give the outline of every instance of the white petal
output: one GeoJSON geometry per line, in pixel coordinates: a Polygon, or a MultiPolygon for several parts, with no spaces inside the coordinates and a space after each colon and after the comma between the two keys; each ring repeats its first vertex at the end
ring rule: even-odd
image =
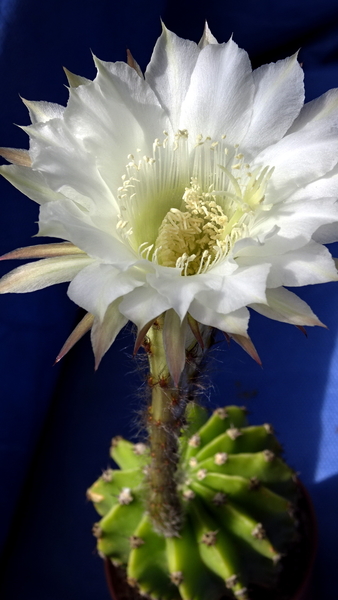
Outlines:
{"type": "Polygon", "coordinates": [[[333,169],[338,161],[338,91],[332,90],[314,102],[316,103],[313,109],[307,109],[306,113],[311,119],[308,123],[301,113],[298,127],[294,126],[288,134],[276,144],[269,147],[261,152],[253,163],[254,166],[269,166],[275,168],[269,183],[266,199],[267,203],[279,202],[292,194],[295,189],[303,186],[321,177],[333,169]]]}
{"type": "Polygon", "coordinates": [[[249,306],[257,312],[269,318],[279,321],[292,324],[298,326],[322,326],[322,324],[305,301],[301,300],[297,295],[281,287],[279,288],[267,290],[266,294],[268,305],[255,304],[249,306]]]}
{"type": "MultiPolygon", "coordinates": [[[[281,255],[270,256],[269,260],[271,267],[267,282],[268,288],[277,288],[283,286],[300,286],[327,282],[332,281],[338,281],[337,272],[331,255],[327,249],[313,241],[311,241],[301,248],[281,255]]],[[[253,257],[247,256],[236,259],[240,265],[245,266],[256,264],[260,259],[266,263],[268,257],[253,257]]]]}
{"type": "Polygon", "coordinates": [[[121,183],[121,177],[125,172],[125,165],[129,162],[128,155],[132,154],[136,155],[137,148],[142,150],[141,159],[143,155],[151,155],[154,140],[163,135],[163,130],[168,129],[170,124],[154,92],[146,81],[137,74],[135,70],[124,63],[108,63],[95,58],[95,63],[98,69],[98,75],[93,83],[70,90],[70,98],[65,115],[65,120],[75,135],[81,138],[85,147],[90,154],[95,156],[95,162],[102,177],[115,195],[121,183]]]}
{"type": "Polygon", "coordinates": [[[316,200],[317,198],[338,197],[338,166],[334,166],[336,167],[322,177],[310,183],[303,187],[296,189],[289,199],[290,201],[305,200],[316,200]]]}
{"type": "Polygon", "coordinates": [[[10,183],[30,199],[40,204],[41,204],[62,198],[62,195],[53,191],[46,183],[42,175],[38,171],[34,171],[28,168],[15,165],[2,165],[0,168],[0,174],[4,176],[10,183]]]}
{"type": "Polygon", "coordinates": [[[214,277],[211,272],[208,276],[207,274],[209,291],[201,291],[196,294],[197,300],[220,314],[225,314],[241,308],[252,302],[256,302],[265,303],[265,293],[267,277],[269,272],[270,266],[266,264],[260,264],[248,269],[239,269],[229,277],[214,277]]]}
{"type": "Polygon", "coordinates": [[[286,202],[277,204],[268,212],[264,215],[258,216],[256,221],[250,229],[250,236],[260,240],[260,244],[243,246],[239,250],[239,245],[234,247],[234,253],[237,257],[252,256],[265,256],[268,263],[270,255],[282,254],[301,247],[308,243],[319,227],[338,222],[338,204],[335,198],[323,198],[313,201],[311,197],[305,199],[293,202],[286,202]],[[274,234],[266,235],[269,231],[273,232],[275,226],[274,234]]]}
{"type": "Polygon", "coordinates": [[[77,304],[98,318],[102,321],[109,305],[117,299],[144,284],[142,276],[137,270],[126,271],[122,273],[111,265],[96,262],[82,271],[72,281],[68,289],[68,296],[77,304]]]}
{"type": "Polygon", "coordinates": [[[56,192],[60,192],[65,186],[72,189],[86,198],[91,198],[92,205],[96,206],[98,211],[108,210],[112,206],[117,210],[114,196],[100,176],[92,156],[84,147],[79,135],[75,135],[66,124],[65,119],[53,119],[49,121],[23,128],[30,136],[30,156],[32,160],[33,169],[41,172],[48,186],[56,192]]]}
{"type": "MultiPolygon", "coordinates": [[[[335,168],[323,177],[309,184],[303,188],[299,189],[290,197],[290,201],[303,200],[310,202],[318,201],[321,198],[331,197],[338,198],[338,167],[336,166],[335,168]]],[[[338,223],[329,223],[331,224],[320,225],[319,229],[312,235],[315,241],[322,244],[326,244],[334,242],[338,239],[338,223]]]]}
{"type": "Polygon", "coordinates": [[[135,290],[126,295],[119,306],[119,310],[124,316],[130,320],[140,329],[141,329],[150,321],[161,315],[162,313],[171,308],[170,301],[151,288],[147,287],[143,287],[135,290]]]}
{"type": "Polygon", "coordinates": [[[200,49],[203,49],[206,45],[211,44],[218,44],[218,42],[211,32],[210,30],[207,22],[205,22],[205,25],[202,37],[198,45],[200,49]]]}
{"type": "Polygon", "coordinates": [[[91,82],[91,80],[81,76],[79,76],[69,71],[67,68],[63,67],[63,69],[67,78],[68,83],[70,87],[77,87],[81,85],[85,85],[91,82]]]}
{"type": "Polygon", "coordinates": [[[187,321],[186,317],[182,322],[180,318],[174,310],[170,308],[165,314],[163,333],[163,342],[169,371],[173,379],[175,386],[178,386],[180,377],[185,365],[186,355],[185,351],[187,331],[187,321]]]}
{"type": "Polygon", "coordinates": [[[182,321],[189,310],[190,305],[197,293],[203,289],[208,288],[208,278],[204,276],[182,277],[179,269],[167,268],[157,266],[156,273],[151,273],[147,275],[147,282],[164,297],[168,298],[170,305],[176,312],[182,321]]]}
{"type": "Polygon", "coordinates": [[[234,334],[247,335],[247,331],[249,319],[249,312],[246,307],[228,314],[221,314],[204,305],[197,300],[194,300],[191,305],[190,310],[190,314],[199,322],[203,324],[218,328],[219,330],[234,334]]]}
{"type": "Polygon", "coordinates": [[[304,103],[303,71],[297,60],[297,53],[291,57],[277,62],[262,66],[252,72],[255,86],[255,92],[253,104],[253,114],[243,147],[254,155],[264,148],[280,140],[285,134],[299,113],[304,103]]]}
{"type": "Polygon", "coordinates": [[[115,340],[116,337],[120,331],[126,324],[129,321],[119,312],[118,307],[119,300],[118,300],[109,305],[104,316],[103,321],[97,318],[94,321],[91,331],[91,337],[92,345],[95,357],[95,369],[97,369],[102,358],[115,340]]]}
{"type": "Polygon", "coordinates": [[[227,44],[208,44],[200,53],[195,68],[192,74],[190,86],[182,105],[180,129],[187,129],[194,140],[197,135],[209,136],[217,140],[221,135],[226,134],[228,143],[233,144],[241,143],[250,122],[254,89],[250,62],[247,53],[240,49],[231,39],[227,44]]]}
{"type": "Polygon", "coordinates": [[[35,291],[59,283],[70,281],[83,269],[93,262],[91,258],[81,255],[79,256],[68,256],[57,258],[50,258],[44,259],[28,264],[19,267],[2,277],[0,281],[0,293],[22,293],[35,291]]]}
{"type": "Polygon", "coordinates": [[[54,118],[62,118],[65,108],[59,104],[42,101],[29,101],[22,98],[23,102],[28,109],[32,124],[33,123],[46,122],[54,118]]]}
{"type": "Polygon", "coordinates": [[[335,223],[321,226],[314,234],[313,237],[314,241],[320,244],[329,244],[338,241],[338,222],[335,223]]]}
{"type": "Polygon", "coordinates": [[[196,43],[180,38],[163,26],[163,31],[156,44],[149,64],[146,70],[145,77],[157,96],[161,105],[166,111],[169,116],[173,130],[176,132],[179,127],[179,123],[182,103],[185,97],[189,87],[191,75],[200,51],[196,43]]]}
{"type": "Polygon", "coordinates": [[[321,96],[305,104],[298,117],[293,124],[288,133],[290,134],[313,126],[313,123],[323,123],[330,121],[336,125],[338,117],[338,89],[336,88],[330,90],[321,96]]]}
{"type": "MultiPolygon", "coordinates": [[[[125,266],[135,261],[135,257],[130,248],[111,234],[109,230],[113,232],[116,230],[114,220],[107,213],[105,224],[100,228],[96,226],[95,220],[90,217],[87,212],[83,210],[78,206],[67,199],[47,204],[40,208],[39,229],[39,236],[57,237],[68,240],[92,256],[107,261],[125,268],[125,266]]],[[[102,221],[100,218],[100,225],[102,221]]]]}

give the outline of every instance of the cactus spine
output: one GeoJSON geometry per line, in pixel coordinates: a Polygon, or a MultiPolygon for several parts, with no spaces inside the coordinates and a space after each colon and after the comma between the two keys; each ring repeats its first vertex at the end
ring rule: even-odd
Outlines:
{"type": "MultiPolygon", "coordinates": [[[[158,507],[153,513],[147,497],[152,479],[149,469],[162,467],[151,455],[154,449],[141,444],[134,445],[120,438],[113,440],[111,455],[121,469],[105,472],[87,492],[102,518],[94,527],[99,552],[117,564],[126,567],[128,582],[142,593],[157,600],[217,600],[222,597],[250,600],[252,587],[256,584],[274,590],[280,571],[280,558],[297,539],[297,527],[292,508],[297,496],[294,473],[280,458],[281,448],[270,425],[248,426],[244,409],[234,406],[217,409],[209,419],[205,410],[190,401],[187,406],[187,425],[181,429],[178,448],[174,451],[179,457],[176,470],[171,471],[175,484],[175,506],[179,506],[181,522],[179,534],[161,531],[154,519],[158,519],[158,507]]],[[[162,490],[156,488],[153,498],[161,498],[162,490]]],[[[155,483],[162,485],[162,479],[155,477],[155,483]]],[[[160,517],[168,515],[168,507],[160,517]]],[[[173,427],[179,427],[177,420],[173,427]]]]}

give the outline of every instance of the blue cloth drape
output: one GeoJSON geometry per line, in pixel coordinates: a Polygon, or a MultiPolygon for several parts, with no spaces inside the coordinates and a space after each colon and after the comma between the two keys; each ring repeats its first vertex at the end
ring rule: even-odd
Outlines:
{"type": "MultiPolygon", "coordinates": [[[[84,491],[108,464],[108,448],[112,435],[137,435],[137,416],[142,404],[142,375],[130,355],[132,346],[131,328],[123,331],[95,374],[88,335],[58,366],[52,367],[56,355],[81,313],[67,298],[64,284],[32,294],[0,296],[0,482],[0,534],[5,572],[0,588],[0,596],[7,600],[108,600],[100,560],[96,555],[90,526],[97,519],[84,491]]],[[[301,47],[300,58],[305,70],[307,99],[309,100],[338,85],[338,9],[335,0],[286,0],[282,3],[244,0],[238,3],[213,0],[201,5],[189,0],[131,0],[124,4],[108,0],[0,0],[0,79],[1,83],[0,142],[2,146],[27,147],[26,135],[11,123],[28,124],[27,113],[17,94],[29,99],[66,103],[67,94],[62,66],[87,77],[95,75],[89,49],[104,60],[124,60],[127,46],[144,69],[160,30],[160,17],[176,34],[198,41],[206,18],[218,41],[226,41],[233,32],[235,41],[249,52],[254,66],[291,55],[301,47]]],[[[253,315],[250,332],[264,364],[262,370],[238,348],[220,343],[213,354],[208,376],[215,385],[210,404],[246,403],[253,423],[272,422],[285,447],[287,461],[298,471],[313,497],[320,527],[320,549],[315,574],[318,598],[338,598],[338,586],[336,578],[338,525],[336,514],[338,491],[338,284],[328,284],[301,290],[301,294],[329,329],[310,330],[306,339],[297,329],[253,315]]],[[[0,254],[32,243],[31,238],[36,232],[37,206],[1,180],[0,254]]],[[[1,275],[14,265],[0,263],[1,275]]]]}

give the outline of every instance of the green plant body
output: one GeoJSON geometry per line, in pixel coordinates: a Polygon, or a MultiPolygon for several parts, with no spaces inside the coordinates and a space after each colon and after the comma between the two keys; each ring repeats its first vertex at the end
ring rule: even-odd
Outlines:
{"type": "MultiPolygon", "coordinates": [[[[274,588],[280,572],[280,559],[297,539],[297,525],[292,508],[297,500],[297,487],[294,473],[281,458],[281,448],[270,425],[248,426],[245,409],[233,406],[218,409],[208,418],[208,412],[193,402],[189,402],[178,442],[174,481],[181,519],[179,531],[171,531],[169,526],[160,531],[152,514],[150,487],[154,475],[149,476],[152,462],[151,448],[144,444],[133,444],[121,438],[114,438],[110,454],[121,470],[107,469],[88,491],[88,495],[102,519],[93,528],[99,553],[126,569],[128,583],[142,593],[158,600],[218,600],[221,596],[249,600],[251,586],[256,583],[264,587],[274,588]]],[[[161,468],[164,472],[168,465],[163,457],[161,468]]]]}

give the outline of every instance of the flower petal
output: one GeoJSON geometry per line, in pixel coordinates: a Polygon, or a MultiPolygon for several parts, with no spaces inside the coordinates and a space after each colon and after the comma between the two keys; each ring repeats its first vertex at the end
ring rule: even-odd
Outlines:
{"type": "Polygon", "coordinates": [[[250,122],[254,89],[250,62],[246,52],[238,48],[231,38],[226,44],[208,44],[199,54],[191,79],[190,86],[182,104],[180,124],[180,129],[187,129],[192,137],[193,143],[197,135],[209,136],[214,140],[218,140],[223,133],[230,144],[238,144],[242,141],[250,122]]]}
{"type": "Polygon", "coordinates": [[[198,300],[194,300],[191,305],[190,310],[190,314],[200,323],[217,328],[228,333],[243,335],[247,335],[247,330],[249,319],[249,312],[246,307],[227,314],[220,314],[199,302],[198,300]]]}
{"type": "Polygon", "coordinates": [[[262,363],[257,351],[250,337],[237,334],[231,334],[230,336],[236,343],[240,345],[243,350],[248,353],[251,358],[258,364],[262,367],[262,363]]]}
{"type": "Polygon", "coordinates": [[[290,201],[275,205],[272,209],[263,216],[258,215],[250,230],[250,236],[259,240],[260,244],[234,247],[234,253],[237,257],[246,256],[266,256],[268,261],[270,256],[287,252],[302,247],[308,243],[319,227],[338,222],[338,204],[335,198],[320,198],[315,201],[309,196],[301,200],[292,202],[290,201]],[[274,233],[266,235],[269,230],[274,233]]]}
{"type": "MultiPolygon", "coordinates": [[[[290,201],[295,202],[299,200],[304,200],[308,203],[312,202],[312,203],[316,202],[321,198],[333,197],[338,198],[338,167],[336,166],[335,168],[323,177],[314,181],[302,188],[296,190],[294,194],[290,197],[290,201]]],[[[326,244],[334,242],[338,239],[338,224],[336,223],[321,224],[320,226],[313,235],[313,239],[317,242],[322,244],[326,244]]]]}
{"type": "Polygon", "coordinates": [[[157,265],[156,272],[147,274],[147,281],[158,293],[167,298],[171,306],[179,316],[182,321],[189,310],[191,302],[199,291],[205,288],[205,284],[208,280],[202,276],[186,277],[182,277],[179,269],[159,267],[157,265]]]}
{"type": "Polygon", "coordinates": [[[292,194],[295,189],[303,186],[321,177],[334,168],[338,161],[338,90],[332,90],[311,103],[312,107],[305,106],[289,133],[275,145],[271,145],[260,153],[253,162],[253,166],[267,166],[274,167],[274,171],[269,183],[266,199],[267,203],[279,202],[292,194]],[[309,117],[310,121],[306,120],[305,115],[309,117]]]}
{"type": "Polygon", "coordinates": [[[132,270],[121,272],[113,266],[109,264],[105,264],[95,261],[75,277],[68,288],[68,296],[77,304],[98,318],[102,322],[108,306],[117,299],[122,297],[126,294],[138,287],[144,285],[144,279],[143,274],[136,270],[132,270]]]}
{"type": "Polygon", "coordinates": [[[80,339],[90,330],[93,324],[94,320],[94,316],[89,313],[87,313],[75,328],[65,342],[55,360],[55,363],[59,362],[80,339]]]}
{"type": "MultiPolygon", "coordinates": [[[[267,280],[267,288],[277,288],[284,286],[295,287],[333,281],[338,281],[338,277],[334,262],[330,253],[325,247],[320,245],[311,240],[309,243],[294,251],[287,252],[281,255],[271,255],[269,259],[271,267],[267,280]]],[[[254,256],[247,256],[238,258],[237,262],[243,266],[254,265],[260,260],[265,264],[267,260],[266,256],[261,258],[254,256]]]]}
{"type": "Polygon", "coordinates": [[[23,150],[10,148],[0,148],[0,156],[4,158],[9,162],[23,167],[31,167],[31,160],[29,154],[27,150],[23,150]]]}
{"type": "Polygon", "coordinates": [[[253,155],[270,145],[280,140],[285,134],[299,113],[304,103],[304,87],[303,83],[304,75],[296,54],[291,57],[277,62],[262,66],[252,72],[255,86],[255,93],[253,101],[253,112],[250,124],[243,147],[253,155]]]}
{"type": "Polygon", "coordinates": [[[210,44],[218,44],[218,42],[211,32],[207,22],[205,22],[205,25],[202,37],[198,45],[199,48],[202,49],[207,45],[210,44]]]}
{"type": "Polygon", "coordinates": [[[141,329],[138,329],[136,338],[133,351],[133,355],[135,356],[140,348],[144,343],[145,342],[145,338],[150,328],[153,324],[155,322],[156,318],[152,318],[149,322],[144,325],[141,329]]]}
{"type": "Polygon", "coordinates": [[[95,318],[91,331],[91,338],[95,359],[95,370],[97,370],[102,358],[115,340],[116,337],[120,331],[126,324],[128,320],[119,312],[118,306],[119,300],[117,300],[109,305],[104,316],[103,321],[97,318],[95,318]]]}
{"type": "Polygon", "coordinates": [[[29,198],[37,203],[41,204],[62,198],[62,195],[53,191],[46,183],[41,173],[37,171],[34,171],[25,167],[14,165],[0,165],[0,174],[6,178],[11,184],[29,198]]]}
{"type": "Polygon", "coordinates": [[[27,259],[65,256],[81,254],[85,254],[82,250],[70,243],[66,242],[57,243],[43,244],[20,248],[1,256],[0,260],[27,259]]]}
{"type": "Polygon", "coordinates": [[[338,88],[335,88],[328,91],[317,98],[305,104],[302,109],[298,117],[294,122],[288,133],[289,134],[301,131],[303,129],[307,129],[312,128],[314,123],[320,124],[327,127],[330,121],[336,125],[338,116],[338,88]]]}
{"type": "Polygon", "coordinates": [[[313,181],[303,187],[296,187],[292,195],[287,199],[293,202],[304,199],[313,201],[320,198],[334,197],[337,198],[338,194],[338,166],[336,165],[333,169],[320,178],[313,181]]]}
{"type": "Polygon", "coordinates": [[[312,241],[301,249],[294,252],[290,252],[278,257],[273,257],[271,270],[267,282],[269,287],[278,287],[282,285],[293,287],[294,286],[301,286],[327,282],[332,281],[338,281],[338,276],[336,268],[330,252],[324,247],[312,241]]]}
{"type": "Polygon", "coordinates": [[[130,320],[140,329],[141,329],[151,320],[156,318],[171,308],[169,300],[161,295],[153,289],[148,287],[143,287],[126,294],[119,306],[119,310],[126,318],[130,320]]]}
{"type": "Polygon", "coordinates": [[[59,104],[42,101],[29,101],[23,98],[21,98],[23,102],[28,109],[32,124],[33,123],[46,122],[51,119],[58,118],[62,118],[65,108],[59,104]]]}
{"type": "Polygon", "coordinates": [[[218,313],[223,314],[233,312],[245,306],[255,300],[262,303],[265,303],[265,295],[266,283],[270,267],[267,263],[259,265],[253,265],[251,269],[239,269],[229,277],[214,277],[211,272],[206,278],[206,282],[208,286],[208,290],[198,292],[195,297],[202,303],[218,313]]]}
{"type": "Polygon", "coordinates": [[[58,258],[47,258],[28,264],[19,267],[2,277],[0,281],[0,293],[22,293],[35,291],[59,283],[70,281],[83,269],[92,263],[94,260],[84,255],[78,256],[66,256],[58,258]]]}
{"type": "Polygon", "coordinates": [[[200,331],[198,321],[192,317],[190,313],[187,314],[188,325],[189,325],[194,337],[199,344],[202,350],[203,348],[204,350],[204,341],[200,331]]]}
{"type": "Polygon", "coordinates": [[[109,207],[117,207],[112,193],[100,176],[97,169],[95,161],[90,153],[85,149],[80,136],[80,128],[75,136],[67,124],[65,119],[56,119],[22,128],[30,137],[30,153],[33,169],[40,172],[48,186],[55,192],[62,192],[64,188],[72,190],[83,197],[91,200],[91,205],[109,211],[109,207]]]}
{"type": "Polygon", "coordinates": [[[127,54],[127,62],[128,66],[129,66],[135,70],[138,75],[142,78],[143,78],[143,74],[141,69],[139,65],[135,59],[134,58],[130,50],[127,48],[126,52],[127,54]]]}
{"type": "Polygon", "coordinates": [[[91,82],[92,81],[84,77],[76,75],[68,70],[67,68],[63,67],[63,69],[67,78],[68,83],[70,87],[77,87],[81,85],[85,85],[91,82]]]}
{"type": "Polygon", "coordinates": [[[108,262],[114,263],[124,268],[136,260],[131,248],[112,235],[111,231],[115,231],[114,217],[108,213],[106,215],[106,221],[104,225],[101,218],[91,217],[89,213],[68,199],[45,204],[40,210],[39,227],[39,236],[57,237],[70,240],[74,244],[79,247],[92,256],[108,262]],[[102,225],[101,229],[97,226],[97,222],[102,225]]]}
{"type": "Polygon", "coordinates": [[[286,323],[289,323],[298,326],[320,326],[325,327],[313,312],[306,302],[301,299],[295,294],[281,287],[279,288],[271,289],[267,290],[266,294],[268,305],[256,304],[251,304],[250,307],[259,313],[269,318],[286,323]]]}
{"type": "Polygon", "coordinates": [[[189,87],[191,75],[195,66],[200,50],[194,42],[180,38],[170,31],[163,25],[161,35],[157,41],[152,55],[151,60],[146,69],[145,78],[156,94],[162,107],[166,110],[171,122],[172,128],[174,132],[178,131],[182,104],[189,87]]]}

